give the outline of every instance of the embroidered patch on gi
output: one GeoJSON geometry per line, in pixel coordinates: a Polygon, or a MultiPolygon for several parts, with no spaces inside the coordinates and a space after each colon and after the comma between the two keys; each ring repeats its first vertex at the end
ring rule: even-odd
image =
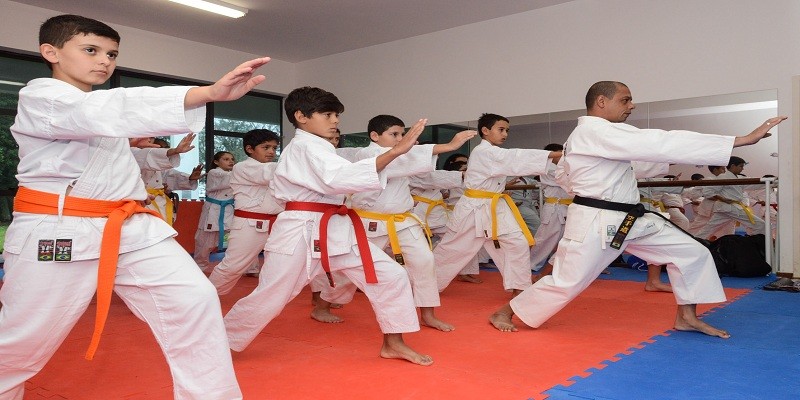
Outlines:
{"type": "Polygon", "coordinates": [[[616,235],[616,231],[617,227],[613,225],[608,225],[607,228],[607,236],[612,237],[616,235]]]}
{"type": "Polygon", "coordinates": [[[55,241],[53,240],[38,240],[38,252],[37,261],[52,261],[54,257],[55,241]]]}
{"type": "Polygon", "coordinates": [[[313,243],[313,251],[316,252],[321,252],[320,243],[320,241],[318,240],[314,240],[313,243]]]}
{"type": "Polygon", "coordinates": [[[371,232],[376,232],[377,230],[377,222],[371,221],[373,222],[369,222],[368,226],[368,230],[371,232]]]}
{"type": "Polygon", "coordinates": [[[209,230],[212,229],[212,224],[207,224],[207,228],[205,229],[209,230]]]}
{"type": "Polygon", "coordinates": [[[265,221],[256,221],[256,229],[260,230],[263,229],[263,222],[265,221]]]}
{"type": "Polygon", "coordinates": [[[55,248],[55,256],[54,261],[59,262],[67,262],[71,261],[72,246],[72,239],[56,239],[55,248]]]}

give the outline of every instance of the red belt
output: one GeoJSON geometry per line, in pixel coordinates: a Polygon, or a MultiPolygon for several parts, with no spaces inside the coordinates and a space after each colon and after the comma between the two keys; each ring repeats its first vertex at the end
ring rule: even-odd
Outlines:
{"type": "Polygon", "coordinates": [[[233,215],[238,217],[251,219],[258,220],[266,220],[270,221],[270,225],[267,233],[271,233],[272,226],[277,218],[277,214],[269,214],[252,212],[241,210],[235,209],[233,215]]]}
{"type": "Polygon", "coordinates": [[[348,215],[352,222],[355,232],[357,244],[362,261],[366,280],[367,283],[378,283],[377,278],[366,232],[360,218],[355,210],[349,209],[345,206],[325,203],[305,202],[286,202],[285,211],[301,211],[322,212],[322,217],[320,223],[320,249],[322,266],[329,280],[329,284],[333,287],[335,286],[330,268],[327,241],[327,233],[328,223],[332,215],[348,215]]]}

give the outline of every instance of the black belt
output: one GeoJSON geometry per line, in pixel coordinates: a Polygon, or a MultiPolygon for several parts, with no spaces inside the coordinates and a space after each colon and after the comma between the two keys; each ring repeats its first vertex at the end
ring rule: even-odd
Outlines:
{"type": "Polygon", "coordinates": [[[647,210],[642,203],[631,204],[615,202],[590,198],[586,198],[576,195],[573,199],[573,204],[577,204],[589,207],[624,212],[627,214],[618,228],[612,241],[610,247],[619,250],[623,242],[636,220],[647,212],[658,216],[668,222],[673,226],[702,244],[707,247],[710,243],[706,240],[695,237],[691,234],[673,223],[670,220],[659,213],[647,210]]]}

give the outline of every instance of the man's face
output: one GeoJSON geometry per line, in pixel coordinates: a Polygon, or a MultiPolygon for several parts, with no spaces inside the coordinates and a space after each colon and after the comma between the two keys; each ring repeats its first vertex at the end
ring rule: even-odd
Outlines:
{"type": "Polygon", "coordinates": [[[92,34],[79,34],[74,36],[64,44],[61,49],[48,44],[40,46],[43,55],[53,66],[53,77],[71,84],[84,91],[91,91],[93,86],[104,84],[115,70],[119,44],[112,39],[92,34]]]}
{"type": "Polygon", "coordinates": [[[405,134],[405,128],[401,126],[395,125],[380,134],[373,132],[370,133],[370,137],[374,142],[380,146],[389,148],[393,147],[399,143],[402,139],[405,134]]]}
{"type": "Polygon", "coordinates": [[[626,121],[632,110],[636,107],[632,100],[631,92],[627,86],[617,85],[617,91],[611,99],[605,98],[604,114],[604,118],[611,122],[617,122],[617,123],[626,121]]]}
{"type": "Polygon", "coordinates": [[[509,123],[503,120],[499,120],[494,123],[490,130],[484,127],[482,128],[483,138],[492,144],[498,146],[502,144],[507,138],[509,131],[509,123]]]}

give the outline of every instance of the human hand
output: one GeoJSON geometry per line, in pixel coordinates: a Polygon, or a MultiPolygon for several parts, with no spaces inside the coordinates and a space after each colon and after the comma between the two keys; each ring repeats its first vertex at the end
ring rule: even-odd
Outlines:
{"type": "Polygon", "coordinates": [[[748,135],[736,137],[734,143],[733,147],[737,147],[754,144],[764,138],[771,136],[770,129],[788,118],[785,116],[777,116],[779,117],[774,117],[767,120],[761,125],[755,129],[748,135]]]}
{"type": "Polygon", "coordinates": [[[235,100],[241,97],[267,78],[263,75],[253,75],[256,70],[270,61],[270,57],[263,57],[244,62],[225,75],[209,87],[210,101],[224,101],[235,100]]]}
{"type": "Polygon", "coordinates": [[[193,169],[189,176],[189,180],[198,180],[202,177],[203,173],[202,173],[204,165],[202,163],[193,168],[193,169]]]}
{"type": "Polygon", "coordinates": [[[477,131],[473,130],[467,130],[457,133],[449,143],[453,149],[450,151],[454,151],[458,149],[465,143],[477,135],[477,131]]]}
{"type": "Polygon", "coordinates": [[[167,151],[167,157],[178,154],[182,154],[190,151],[196,147],[191,144],[197,135],[193,133],[189,133],[183,138],[175,148],[172,148],[167,151]]]}
{"type": "Polygon", "coordinates": [[[424,129],[428,119],[420,119],[409,129],[398,144],[393,147],[391,151],[396,151],[398,155],[407,153],[417,142],[418,139],[424,129]]]}
{"type": "Polygon", "coordinates": [[[152,138],[130,138],[129,141],[130,147],[143,148],[141,149],[148,148],[157,148],[161,147],[157,144],[152,142],[152,138]]]}

